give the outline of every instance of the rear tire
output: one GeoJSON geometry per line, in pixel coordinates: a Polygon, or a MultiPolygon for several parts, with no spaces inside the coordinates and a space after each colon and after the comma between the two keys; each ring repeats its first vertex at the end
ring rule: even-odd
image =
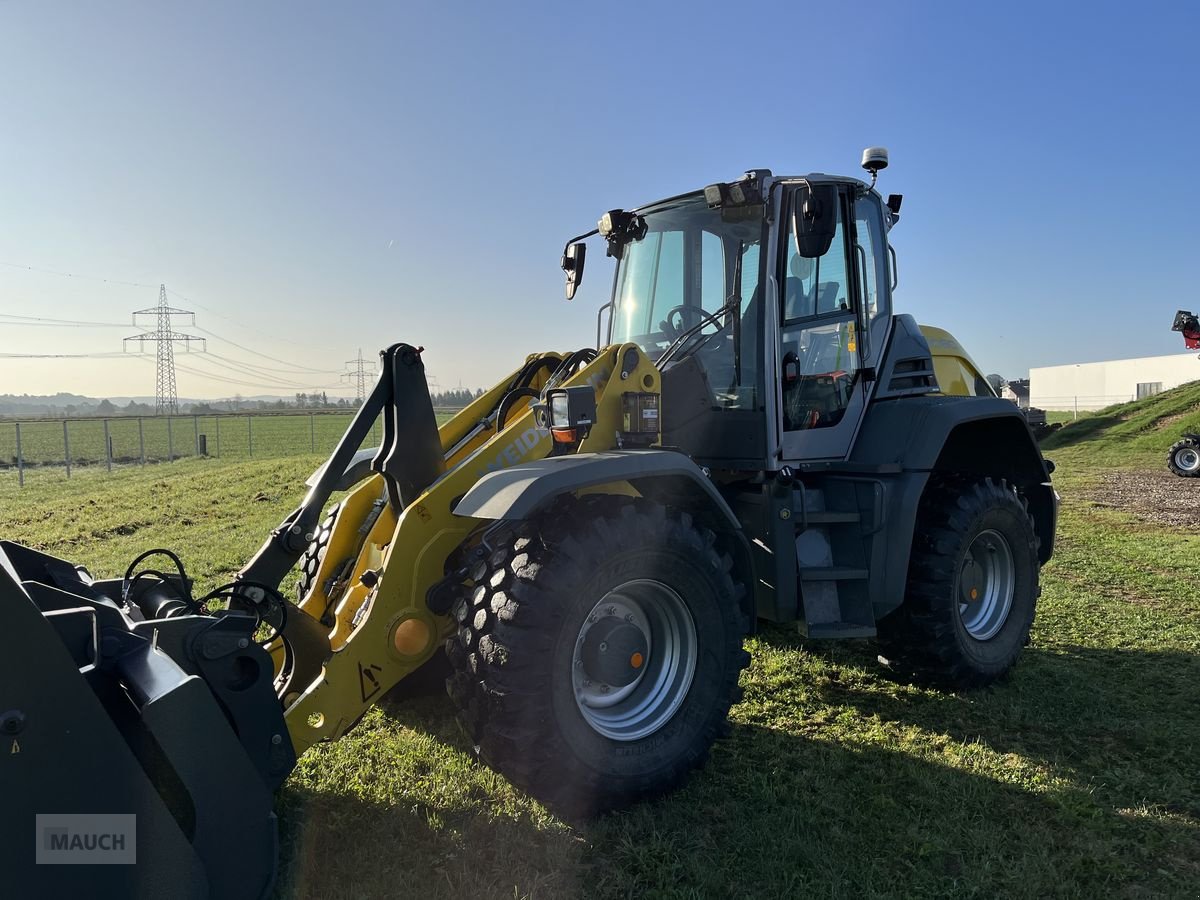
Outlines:
{"type": "Polygon", "coordinates": [[[1182,477],[1195,477],[1200,476],[1200,442],[1193,438],[1183,438],[1172,445],[1168,452],[1168,468],[1175,474],[1182,477]]]}
{"type": "Polygon", "coordinates": [[[907,593],[902,607],[879,624],[882,655],[891,667],[910,677],[958,688],[976,687],[991,683],[1009,672],[1026,644],[1034,618],[1039,590],[1038,537],[1024,500],[1006,481],[989,479],[974,481],[945,480],[931,482],[922,499],[911,555],[907,593]]]}
{"type": "Polygon", "coordinates": [[[460,626],[445,646],[453,671],[446,688],[460,709],[460,719],[482,760],[560,813],[579,817],[617,808],[673,789],[704,760],[713,740],[726,731],[729,706],[740,698],[737,676],[750,660],[741,644],[749,626],[740,604],[742,587],[731,578],[732,560],[715,548],[715,535],[695,525],[687,514],[673,516],[657,505],[604,499],[565,506],[559,513],[522,526],[514,540],[492,554],[486,573],[452,611],[460,626]]]}

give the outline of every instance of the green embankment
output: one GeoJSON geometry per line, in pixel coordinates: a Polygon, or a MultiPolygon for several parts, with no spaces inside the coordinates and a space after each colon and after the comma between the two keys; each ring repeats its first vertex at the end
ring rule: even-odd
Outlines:
{"type": "Polygon", "coordinates": [[[1165,465],[1167,448],[1184,432],[1200,432],[1200,381],[1189,383],[1146,399],[1112,406],[1069,423],[1042,442],[1043,451],[1057,460],[1071,461],[1083,467],[1156,468],[1165,465]]]}

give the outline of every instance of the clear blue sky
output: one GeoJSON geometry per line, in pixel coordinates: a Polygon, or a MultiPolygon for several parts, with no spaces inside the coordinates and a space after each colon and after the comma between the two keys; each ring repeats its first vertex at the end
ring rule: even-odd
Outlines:
{"type": "MultiPolygon", "coordinates": [[[[375,3],[70,3],[0,0],[0,262],[149,284],[139,288],[0,266],[0,312],[118,323],[156,301],[159,281],[191,301],[202,327],[275,358],[334,373],[356,352],[403,340],[427,346],[427,366],[443,386],[490,384],[531,351],[590,345],[611,272],[597,251],[576,301],[563,301],[558,259],[564,238],[592,227],[599,214],[735,176],[749,167],[856,174],[863,146],[886,144],[893,158],[880,187],[906,195],[903,218],[892,236],[901,261],[897,307],[955,332],[986,370],[1020,377],[1030,366],[1182,351],[1182,341],[1167,330],[1175,308],[1200,306],[1194,269],[1200,235],[1191,182],[1200,128],[1200,31],[1196,4],[1123,3],[591,4],[375,3]]],[[[143,359],[0,360],[0,392],[153,393],[153,366],[143,359]]],[[[0,326],[0,352],[108,352],[132,329],[0,326]]],[[[179,375],[181,397],[290,392],[179,375]]],[[[290,385],[336,385],[337,374],[276,374],[290,385]]],[[[231,359],[255,360],[245,351],[213,339],[209,348],[231,359]]],[[[193,368],[220,371],[220,360],[205,359],[193,368]]]]}

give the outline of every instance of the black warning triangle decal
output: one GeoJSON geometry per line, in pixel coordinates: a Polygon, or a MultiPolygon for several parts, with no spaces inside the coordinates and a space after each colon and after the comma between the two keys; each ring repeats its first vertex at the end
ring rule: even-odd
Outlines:
{"type": "Polygon", "coordinates": [[[373,664],[364,665],[360,662],[358,666],[360,677],[360,681],[361,695],[363,702],[367,702],[376,694],[381,690],[381,685],[375,673],[383,671],[380,666],[373,664]]]}

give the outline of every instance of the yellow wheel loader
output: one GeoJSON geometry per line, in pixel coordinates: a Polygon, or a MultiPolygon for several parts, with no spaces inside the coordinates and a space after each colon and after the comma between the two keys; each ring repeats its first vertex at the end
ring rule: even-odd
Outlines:
{"type": "Polygon", "coordinates": [[[481,759],[554,809],[575,817],[614,809],[674,788],[726,730],[747,656],[742,641],[760,620],[796,624],[808,638],[873,638],[896,671],[960,688],[989,683],[1010,671],[1027,640],[1038,594],[1039,568],[1051,555],[1057,510],[1050,471],[1018,410],[994,395],[954,338],[892,311],[897,262],[887,238],[902,203],[873,189],[887,153],[874,147],[863,158],[872,182],[822,175],[782,177],[763,170],[638,208],[604,213],[598,228],[568,242],[562,257],[569,299],[583,279],[588,241],[602,242],[615,267],[611,299],[600,311],[596,348],[536,354],[447,423],[436,425],[419,346],[396,344],[381,353],[381,377],[330,458],[308,481],[308,493],[230,584],[201,594],[174,552],[151,549],[113,580],[24,546],[0,541],[0,795],[3,799],[3,870],[13,894],[254,897],[270,892],[275,870],[273,795],[307,747],[344,736],[388,690],[431,661],[448,667],[447,690],[481,759]],[[279,585],[300,564],[300,596],[284,597],[279,585]],[[381,447],[362,448],[377,418],[384,419],[381,447]]]}

